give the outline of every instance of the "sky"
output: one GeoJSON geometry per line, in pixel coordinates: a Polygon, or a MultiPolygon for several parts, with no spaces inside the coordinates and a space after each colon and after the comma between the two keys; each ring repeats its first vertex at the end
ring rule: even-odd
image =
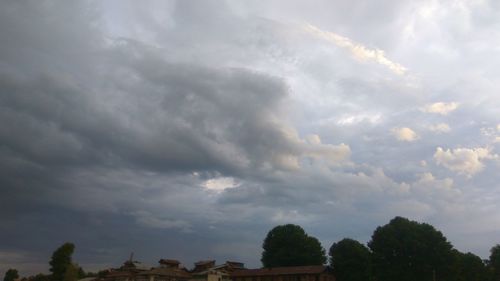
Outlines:
{"type": "Polygon", "coordinates": [[[490,248],[500,242],[500,119],[499,73],[500,53],[500,2],[483,0],[279,1],[189,1],[0,1],[0,274],[13,266],[23,276],[48,271],[51,252],[68,240],[76,245],[73,260],[89,271],[119,266],[133,251],[135,259],[154,266],[161,257],[177,259],[190,269],[195,261],[207,259],[242,261],[249,267],[259,267],[264,236],[276,225],[291,223],[301,225],[308,234],[318,238],[326,249],[346,236],[367,243],[374,230],[397,215],[434,225],[459,250],[488,258],[490,248]]]}

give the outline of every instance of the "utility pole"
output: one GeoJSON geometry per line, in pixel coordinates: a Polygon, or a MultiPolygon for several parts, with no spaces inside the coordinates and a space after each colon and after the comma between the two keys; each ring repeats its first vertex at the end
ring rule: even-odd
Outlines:
{"type": "Polygon", "coordinates": [[[436,276],[434,268],[433,271],[433,281],[436,281],[436,276]]]}

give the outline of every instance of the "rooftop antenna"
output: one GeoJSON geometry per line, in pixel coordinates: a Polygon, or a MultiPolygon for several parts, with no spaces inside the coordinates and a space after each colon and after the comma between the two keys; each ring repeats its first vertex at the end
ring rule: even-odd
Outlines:
{"type": "Polygon", "coordinates": [[[133,263],[131,262],[133,262],[133,257],[134,253],[132,251],[130,255],[129,262],[133,263]]]}

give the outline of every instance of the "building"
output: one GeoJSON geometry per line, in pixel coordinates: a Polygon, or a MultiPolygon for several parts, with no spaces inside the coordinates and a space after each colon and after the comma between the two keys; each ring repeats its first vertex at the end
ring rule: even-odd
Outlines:
{"type": "Polygon", "coordinates": [[[102,279],[105,281],[135,281],[138,275],[151,269],[151,268],[141,263],[136,261],[132,261],[132,259],[125,261],[121,268],[115,269],[110,269],[105,275],[102,279]]]}
{"type": "Polygon", "coordinates": [[[245,269],[243,263],[231,261],[226,261],[226,263],[219,265],[215,265],[214,259],[209,261],[202,261],[195,263],[195,267],[191,273],[192,275],[192,281],[202,281],[200,280],[209,281],[230,281],[230,274],[235,271],[245,269]]]}
{"type": "Polygon", "coordinates": [[[215,266],[215,260],[205,260],[203,261],[199,261],[195,263],[195,268],[191,271],[195,273],[197,272],[200,272],[205,271],[215,266]]]}
{"type": "Polygon", "coordinates": [[[216,265],[214,260],[201,261],[196,263],[194,269],[189,272],[178,260],[170,259],[160,259],[158,267],[149,267],[130,259],[123,264],[120,268],[109,270],[104,277],[99,281],[230,281],[230,274],[235,271],[244,269],[244,263],[229,261],[220,265],[216,265]]]}
{"type": "Polygon", "coordinates": [[[335,278],[330,268],[326,266],[293,266],[291,267],[280,267],[257,269],[247,269],[234,271],[230,275],[231,281],[335,281],[335,278]]]}
{"type": "Polygon", "coordinates": [[[161,259],[159,262],[160,266],[141,273],[137,275],[137,278],[133,281],[187,281],[191,279],[191,275],[185,268],[181,266],[179,261],[170,259],[161,259]]]}
{"type": "Polygon", "coordinates": [[[187,281],[191,279],[191,274],[186,269],[181,266],[179,260],[161,259],[159,262],[159,267],[148,267],[136,261],[127,261],[118,269],[111,270],[104,276],[103,281],[187,281]]]}

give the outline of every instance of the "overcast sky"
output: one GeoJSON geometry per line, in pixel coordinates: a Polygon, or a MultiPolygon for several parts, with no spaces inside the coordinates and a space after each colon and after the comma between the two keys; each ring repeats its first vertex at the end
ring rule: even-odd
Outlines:
{"type": "Polygon", "coordinates": [[[74,260],[90,271],[119,265],[132,253],[141,261],[154,266],[160,258],[177,258],[188,267],[200,259],[238,260],[250,267],[259,267],[262,241],[269,230],[278,224],[297,223],[327,247],[346,236],[367,243],[374,229],[398,215],[436,226],[458,250],[487,258],[491,247],[500,242],[500,119],[499,73],[500,57],[500,1],[428,1],[289,1],[8,1],[0,1],[0,273],[13,266],[23,275],[47,271],[51,253],[66,240],[76,244],[74,260]]]}

